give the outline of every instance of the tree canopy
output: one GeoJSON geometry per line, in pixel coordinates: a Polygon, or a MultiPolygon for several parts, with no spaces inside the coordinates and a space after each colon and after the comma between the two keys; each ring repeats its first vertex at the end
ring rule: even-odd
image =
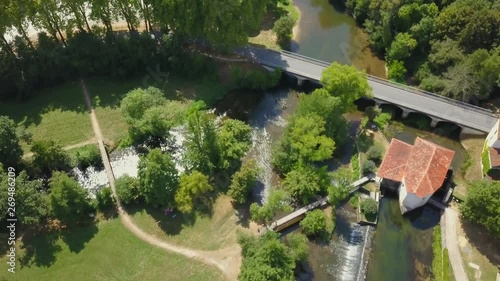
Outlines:
{"type": "Polygon", "coordinates": [[[284,190],[278,190],[276,189],[271,191],[267,199],[267,202],[261,206],[256,203],[251,203],[250,210],[251,218],[256,221],[265,222],[270,222],[278,212],[288,212],[292,210],[292,208],[290,205],[291,200],[291,196],[284,190]]]}
{"type": "Polygon", "coordinates": [[[195,207],[195,203],[198,201],[202,201],[203,195],[213,190],[213,186],[210,184],[207,176],[197,171],[194,171],[188,174],[182,174],[180,178],[179,187],[175,195],[175,200],[176,206],[180,211],[184,213],[188,213],[192,212],[195,207]]]}
{"type": "Polygon", "coordinates": [[[500,183],[496,181],[476,181],[469,185],[467,198],[460,208],[462,216],[466,219],[483,225],[493,234],[498,237],[500,237],[500,183]]]}
{"type": "Polygon", "coordinates": [[[158,149],[153,149],[145,157],[141,157],[138,168],[138,177],[140,194],[143,196],[146,202],[155,206],[162,206],[173,207],[175,204],[174,197],[178,187],[178,173],[175,164],[168,153],[163,153],[158,149]]]}
{"type": "Polygon", "coordinates": [[[252,159],[244,163],[238,172],[234,173],[231,179],[231,183],[228,191],[228,195],[231,196],[234,201],[241,204],[247,202],[250,196],[251,188],[255,186],[257,179],[259,171],[256,161],[252,159]]]}
{"type": "Polygon", "coordinates": [[[326,230],[326,217],[325,213],[321,210],[319,209],[315,209],[315,210],[308,212],[305,217],[300,223],[302,230],[305,234],[309,236],[313,236],[317,235],[326,230]]]}
{"type": "Polygon", "coordinates": [[[0,116],[0,158],[3,164],[10,166],[18,163],[20,160],[23,153],[21,147],[19,143],[19,139],[16,133],[16,125],[13,120],[12,120],[6,116],[0,116]]]}

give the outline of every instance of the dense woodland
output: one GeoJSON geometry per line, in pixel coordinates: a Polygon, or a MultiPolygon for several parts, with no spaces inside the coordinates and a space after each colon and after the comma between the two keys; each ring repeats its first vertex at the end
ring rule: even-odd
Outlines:
{"type": "Polygon", "coordinates": [[[198,75],[205,65],[202,58],[186,50],[182,45],[187,37],[199,39],[217,46],[224,47],[246,43],[249,32],[258,29],[268,5],[276,5],[276,1],[265,0],[219,1],[215,3],[211,1],[153,0],[114,0],[110,1],[94,0],[44,0],[40,1],[24,0],[6,0],[1,2],[0,17],[0,94],[1,100],[12,99],[24,100],[36,89],[83,76],[98,75],[107,75],[117,78],[126,78],[143,71],[146,67],[159,65],[164,69],[175,69],[178,74],[198,75]],[[119,20],[125,21],[129,31],[113,31],[113,24],[119,20]],[[30,38],[31,27],[40,33],[37,38],[30,38]],[[136,31],[141,23],[146,32],[140,34],[136,31]],[[16,35],[13,40],[9,40],[12,35],[16,35]]]}
{"type": "Polygon", "coordinates": [[[463,101],[476,103],[481,100],[498,97],[500,82],[500,0],[400,0],[396,1],[382,0],[345,0],[346,9],[368,33],[370,43],[375,52],[387,60],[389,71],[389,78],[401,82],[407,81],[429,91],[463,101]]]}

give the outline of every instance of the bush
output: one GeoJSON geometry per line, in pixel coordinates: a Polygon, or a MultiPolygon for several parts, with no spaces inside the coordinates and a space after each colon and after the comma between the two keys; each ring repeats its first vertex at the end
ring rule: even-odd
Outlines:
{"type": "Polygon", "coordinates": [[[396,61],[398,60],[391,62],[388,66],[388,79],[399,83],[404,83],[405,81],[405,76],[407,71],[402,61],[396,61]]]}
{"type": "Polygon", "coordinates": [[[359,178],[360,177],[359,160],[359,155],[357,149],[355,148],[353,152],[354,153],[352,156],[350,161],[351,165],[354,175],[355,178],[359,178]]]}
{"type": "Polygon", "coordinates": [[[483,149],[483,151],[481,155],[483,172],[483,175],[486,175],[489,171],[491,168],[489,154],[489,149],[487,145],[485,145],[483,149]]]}
{"type": "Polygon", "coordinates": [[[257,90],[263,90],[274,87],[278,85],[281,78],[282,73],[281,69],[277,69],[271,73],[265,70],[258,69],[244,70],[238,67],[232,67],[231,69],[233,82],[236,88],[243,88],[257,90]]]}
{"type": "Polygon", "coordinates": [[[294,18],[288,15],[287,15],[278,19],[275,23],[272,30],[276,35],[278,40],[278,44],[283,47],[288,47],[288,46],[293,35],[293,28],[295,24],[295,22],[294,18]]]}
{"type": "Polygon", "coordinates": [[[374,173],[376,169],[377,166],[376,165],[372,160],[365,160],[362,165],[362,169],[363,175],[366,175],[370,173],[374,173]]]}
{"type": "Polygon", "coordinates": [[[116,190],[118,197],[121,202],[125,204],[129,204],[135,202],[137,202],[140,197],[139,194],[138,183],[137,179],[134,178],[127,175],[124,175],[116,180],[115,183],[116,190]]]}
{"type": "Polygon", "coordinates": [[[110,187],[106,187],[98,192],[96,198],[97,196],[97,207],[101,210],[103,210],[112,207],[114,201],[112,196],[112,192],[110,187]]]}
{"type": "Polygon", "coordinates": [[[374,145],[367,151],[367,155],[368,159],[373,161],[379,163],[382,159],[384,152],[382,147],[378,145],[374,145]]]}
{"type": "Polygon", "coordinates": [[[76,149],[75,153],[70,153],[71,164],[73,167],[77,167],[82,170],[84,170],[91,166],[98,168],[102,168],[103,164],[99,149],[96,145],[89,145],[76,149]]]}
{"type": "Polygon", "coordinates": [[[366,215],[376,215],[378,210],[377,202],[374,200],[370,198],[366,199],[363,199],[361,203],[361,211],[366,215]]]}
{"type": "Polygon", "coordinates": [[[300,222],[300,226],[301,226],[304,233],[309,236],[314,236],[319,234],[326,230],[326,216],[322,210],[318,209],[316,209],[306,214],[305,218],[300,222]]]}

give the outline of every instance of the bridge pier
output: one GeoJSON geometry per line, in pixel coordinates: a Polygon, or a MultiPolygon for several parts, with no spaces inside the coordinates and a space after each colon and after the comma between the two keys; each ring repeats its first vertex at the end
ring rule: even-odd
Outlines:
{"type": "Polygon", "coordinates": [[[460,137],[461,136],[466,135],[470,135],[481,136],[486,135],[486,133],[473,129],[466,127],[461,127],[460,137]]]}
{"type": "Polygon", "coordinates": [[[308,80],[300,77],[297,77],[297,86],[303,86],[304,82],[308,80]]]}
{"type": "Polygon", "coordinates": [[[433,118],[432,117],[431,122],[430,126],[433,128],[436,128],[437,125],[441,120],[433,118]]]}
{"type": "Polygon", "coordinates": [[[403,109],[402,114],[402,118],[405,119],[409,116],[410,112],[411,113],[413,112],[408,110],[403,109]]]}

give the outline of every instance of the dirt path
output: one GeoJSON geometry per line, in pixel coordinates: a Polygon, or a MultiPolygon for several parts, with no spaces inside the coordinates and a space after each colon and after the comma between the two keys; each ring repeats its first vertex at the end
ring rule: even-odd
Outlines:
{"type": "MultiPolygon", "coordinates": [[[[96,144],[98,142],[93,138],[89,139],[89,140],[81,142],[63,147],[63,150],[70,150],[72,149],[81,147],[92,144],[96,144]]],[[[23,159],[30,158],[34,155],[32,154],[34,153],[30,152],[23,155],[23,159]]]]}
{"type": "Polygon", "coordinates": [[[117,195],[115,187],[115,180],[114,176],[107,152],[104,145],[102,133],[90,99],[90,95],[83,80],[81,80],[81,85],[85,100],[91,120],[92,126],[95,133],[95,137],[99,147],[112,192],[115,199],[120,219],[124,226],[140,239],[154,246],[162,248],[166,250],[192,258],[216,267],[223,272],[227,279],[231,281],[236,280],[240,270],[241,260],[240,248],[237,246],[216,250],[218,251],[201,251],[178,246],[166,242],[152,235],[147,233],[138,227],[132,220],[123,207],[117,195]]]}
{"type": "Polygon", "coordinates": [[[457,231],[458,213],[450,207],[445,209],[445,231],[446,237],[445,239],[450,261],[454,274],[456,281],[468,281],[468,277],[465,271],[461,255],[459,248],[457,236],[457,231]]]}

